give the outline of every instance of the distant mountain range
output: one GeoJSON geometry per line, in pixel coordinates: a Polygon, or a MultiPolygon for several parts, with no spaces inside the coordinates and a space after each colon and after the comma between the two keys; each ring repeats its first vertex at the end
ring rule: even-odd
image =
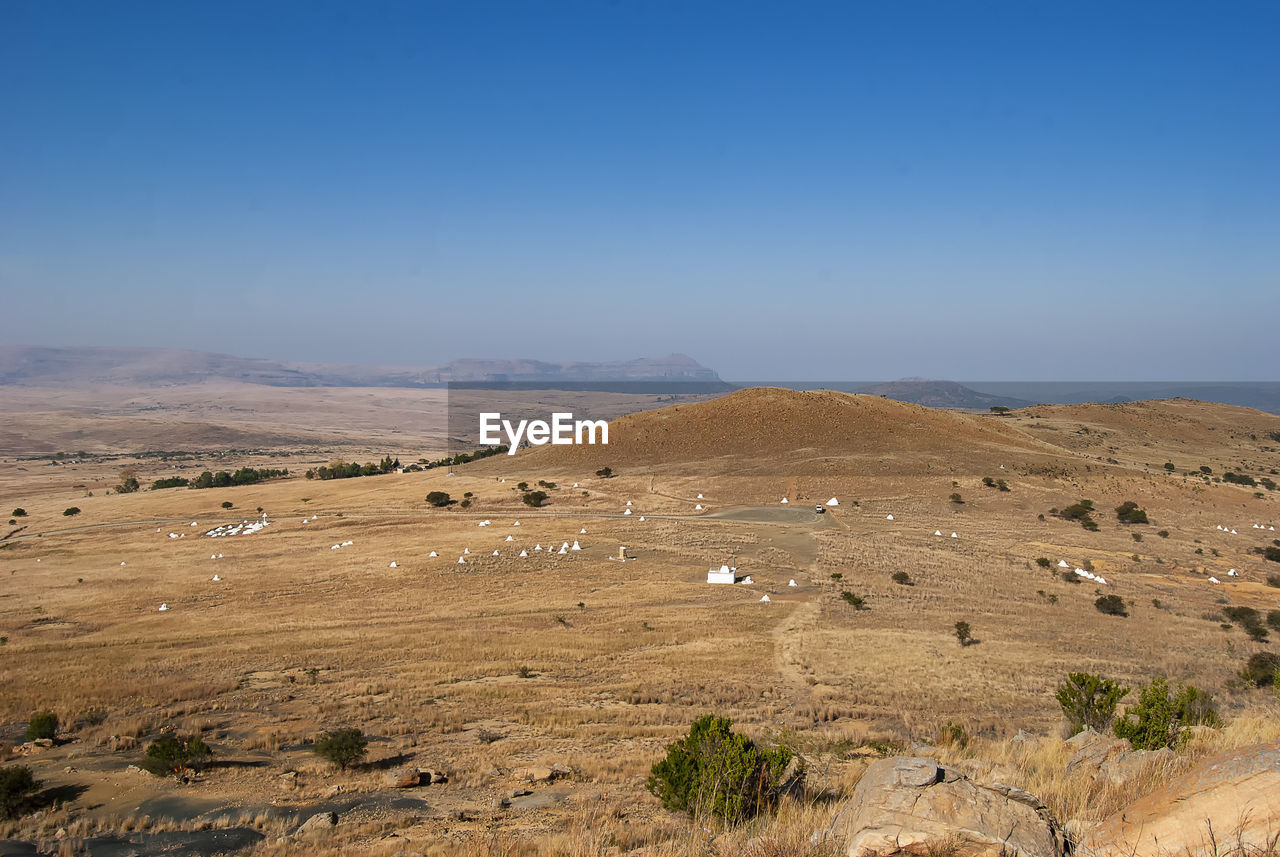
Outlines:
{"type": "Polygon", "coordinates": [[[708,388],[733,389],[714,372],[686,355],[598,363],[492,359],[462,359],[431,367],[370,366],[346,364],[282,362],[195,351],[145,348],[0,346],[0,385],[34,387],[100,385],[139,386],[166,386],[221,381],[288,387],[328,386],[413,387],[440,387],[452,383],[544,383],[579,384],[633,382],[659,382],[677,384],[697,384],[708,388]]]}

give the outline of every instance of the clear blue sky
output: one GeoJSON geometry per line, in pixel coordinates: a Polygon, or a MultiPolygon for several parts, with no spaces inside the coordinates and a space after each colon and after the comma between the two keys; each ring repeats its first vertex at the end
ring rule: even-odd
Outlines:
{"type": "Polygon", "coordinates": [[[908,375],[976,379],[1272,379],[1280,371],[1280,2],[791,2],[300,2],[3,0],[0,12],[0,342],[175,346],[283,359],[426,365],[464,356],[597,360],[686,352],[732,379],[884,379],[908,375]]]}

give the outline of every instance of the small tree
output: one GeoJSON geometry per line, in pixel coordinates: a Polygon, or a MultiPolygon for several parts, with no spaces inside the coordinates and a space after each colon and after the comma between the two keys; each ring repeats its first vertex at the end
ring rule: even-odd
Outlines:
{"type": "Polygon", "coordinates": [[[449,505],[451,497],[448,493],[441,491],[431,491],[425,498],[427,503],[434,507],[440,508],[449,505]]]}
{"type": "Polygon", "coordinates": [[[30,718],[25,734],[25,740],[30,741],[48,739],[53,739],[56,735],[59,724],[59,717],[53,711],[45,711],[36,714],[30,718]]]}
{"type": "Polygon", "coordinates": [[[1219,722],[1213,701],[1209,694],[1191,685],[1180,686],[1176,694],[1172,692],[1165,677],[1158,677],[1142,688],[1138,703],[1130,709],[1115,723],[1114,732],[1117,737],[1128,740],[1134,749],[1156,750],[1167,747],[1175,750],[1183,745],[1189,736],[1188,727],[1196,724],[1215,725],[1219,722]]]}
{"type": "Polygon", "coordinates": [[[160,777],[172,775],[180,777],[189,772],[198,772],[212,757],[212,751],[199,735],[194,736],[164,736],[151,743],[148,747],[141,766],[148,772],[160,777]]]}
{"type": "Polygon", "coordinates": [[[1272,652],[1258,652],[1250,656],[1245,666],[1240,672],[1240,677],[1251,686],[1262,687],[1273,682],[1275,676],[1280,670],[1280,656],[1272,652]]]}
{"type": "Polygon", "coordinates": [[[1050,568],[1052,564],[1050,560],[1046,557],[1038,557],[1036,560],[1036,564],[1042,568],[1046,569],[1050,568]]]}
{"type": "Polygon", "coordinates": [[[1128,614],[1123,599],[1119,596],[1114,594],[1101,596],[1095,600],[1095,606],[1098,611],[1106,615],[1127,616],[1128,614]]]}
{"type": "Polygon", "coordinates": [[[22,517],[26,517],[28,514],[24,508],[20,507],[14,509],[12,513],[12,517],[18,518],[22,517]]]}
{"type": "Polygon", "coordinates": [[[1147,514],[1134,501],[1126,501],[1115,509],[1118,520],[1123,523],[1134,524],[1145,524],[1149,523],[1147,514]]]}
{"type": "Polygon", "coordinates": [[[71,506],[64,510],[63,515],[69,517],[77,515],[81,513],[80,507],[71,506]]]}
{"type": "Polygon", "coordinates": [[[31,796],[38,790],[39,784],[28,767],[17,765],[0,768],[0,818],[16,818],[22,812],[31,796]]]}
{"type": "Polygon", "coordinates": [[[964,504],[964,501],[960,493],[952,493],[949,497],[950,501],[954,504],[964,504]]]}
{"type": "Polygon", "coordinates": [[[857,610],[861,610],[866,609],[865,604],[865,599],[849,591],[843,591],[840,596],[845,602],[852,606],[857,610]]]}
{"type": "Polygon", "coordinates": [[[964,647],[970,644],[972,640],[971,628],[968,622],[964,621],[957,621],[954,627],[956,636],[961,646],[964,647]]]}
{"type": "Polygon", "coordinates": [[[322,734],[313,747],[315,753],[333,763],[343,770],[360,761],[365,756],[368,742],[359,728],[344,728],[322,734]]]}
{"type": "Polygon", "coordinates": [[[118,493],[132,493],[137,492],[140,488],[135,469],[131,467],[126,467],[121,469],[120,474],[121,483],[116,486],[114,490],[118,493]]]}
{"type": "Polygon", "coordinates": [[[908,573],[904,571],[897,571],[890,576],[894,583],[901,585],[910,586],[914,585],[908,573]]]}
{"type": "Polygon", "coordinates": [[[594,472],[596,473],[594,474],[602,478],[609,478],[613,476],[613,472],[611,467],[606,466],[594,472]]]}
{"type": "Polygon", "coordinates": [[[668,810],[686,812],[695,817],[714,815],[731,824],[747,820],[774,806],[786,786],[783,776],[792,759],[792,753],[785,748],[761,749],[745,735],[732,733],[730,719],[707,715],[694,722],[687,736],[668,747],[666,758],[653,766],[647,783],[648,790],[657,797],[668,810]]]}
{"type": "Polygon", "coordinates": [[[525,493],[522,498],[524,503],[529,506],[535,508],[540,507],[549,496],[545,491],[539,490],[533,490],[525,493]]]}
{"type": "Polygon", "coordinates": [[[1072,673],[1057,689],[1056,697],[1068,722],[1073,735],[1087,728],[1103,733],[1110,728],[1114,720],[1117,704],[1130,691],[1116,682],[1096,675],[1084,673],[1072,673]]]}

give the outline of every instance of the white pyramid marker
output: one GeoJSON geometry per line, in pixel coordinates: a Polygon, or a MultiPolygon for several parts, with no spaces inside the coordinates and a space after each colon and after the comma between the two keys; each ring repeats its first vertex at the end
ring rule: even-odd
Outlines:
{"type": "Polygon", "coordinates": [[[434,558],[438,556],[437,552],[433,551],[431,551],[428,556],[431,558],[434,558]]]}
{"type": "Polygon", "coordinates": [[[760,600],[762,602],[770,602],[770,598],[766,593],[760,600]]]}
{"type": "Polygon", "coordinates": [[[527,551],[523,550],[522,550],[519,555],[521,557],[527,557],[528,555],[527,551]]]}
{"type": "Polygon", "coordinates": [[[788,585],[790,587],[796,587],[797,585],[794,579],[790,579],[788,585]]]}
{"type": "Polygon", "coordinates": [[[580,551],[581,549],[577,540],[575,540],[571,546],[570,550],[575,551],[580,551]]]}

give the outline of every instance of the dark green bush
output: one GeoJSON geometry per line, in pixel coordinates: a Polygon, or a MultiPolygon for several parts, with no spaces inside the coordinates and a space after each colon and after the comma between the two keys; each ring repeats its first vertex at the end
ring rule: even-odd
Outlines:
{"type": "Polygon", "coordinates": [[[540,507],[549,496],[545,491],[539,490],[533,490],[525,493],[522,498],[523,502],[527,505],[535,508],[540,507]]]}
{"type": "Polygon", "coordinates": [[[1130,524],[1145,524],[1149,523],[1147,513],[1143,510],[1133,501],[1126,501],[1116,508],[1117,518],[1120,522],[1130,524]]]}
{"type": "Polygon", "coordinates": [[[611,467],[606,466],[596,471],[594,474],[602,478],[609,478],[613,476],[613,472],[611,467]]]}
{"type": "Polygon", "coordinates": [[[315,754],[337,765],[340,769],[345,770],[351,765],[360,761],[365,755],[368,742],[359,728],[344,728],[322,734],[313,747],[315,754]]]}
{"type": "Polygon", "coordinates": [[[792,753],[785,748],[761,749],[745,736],[732,733],[730,719],[707,715],[694,722],[687,736],[668,747],[667,757],[652,767],[647,786],[667,810],[685,812],[696,818],[713,815],[732,825],[747,820],[774,806],[786,786],[783,776],[792,759],[792,753]]]}
{"type": "Polygon", "coordinates": [[[164,736],[151,743],[147,748],[141,767],[155,776],[182,776],[186,771],[197,772],[212,758],[212,751],[199,735],[194,736],[164,736]]]}
{"type": "Polygon", "coordinates": [[[1280,562],[1280,547],[1272,546],[1268,546],[1264,549],[1263,554],[1264,558],[1270,561],[1280,562]]]}
{"type": "Polygon", "coordinates": [[[1276,674],[1280,669],[1280,656],[1272,652],[1259,652],[1250,656],[1244,668],[1240,671],[1239,675],[1246,683],[1258,687],[1262,687],[1272,683],[1276,674]]]}
{"type": "Polygon", "coordinates": [[[852,606],[857,610],[861,610],[865,609],[865,599],[849,591],[843,591],[840,596],[845,602],[852,606]]]}
{"type": "Polygon", "coordinates": [[[11,516],[17,518],[22,517],[26,517],[28,514],[24,508],[20,507],[14,509],[11,516]]]}
{"type": "Polygon", "coordinates": [[[451,499],[448,493],[441,491],[431,491],[426,496],[426,502],[434,507],[440,508],[448,506],[451,499]]]}
{"type": "Polygon", "coordinates": [[[1050,559],[1046,557],[1039,557],[1035,560],[1037,565],[1043,568],[1050,568],[1052,564],[1050,559]]]}
{"type": "Polygon", "coordinates": [[[1126,616],[1128,615],[1123,599],[1117,595],[1105,595],[1095,599],[1095,606],[1098,611],[1107,615],[1126,616]]]}
{"type": "Polygon", "coordinates": [[[910,586],[914,585],[908,573],[904,571],[899,571],[892,574],[891,578],[895,584],[910,586]]]}
{"type": "Polygon", "coordinates": [[[81,513],[80,507],[71,506],[64,510],[63,515],[69,517],[77,515],[81,513]]]}
{"type": "Polygon", "coordinates": [[[1142,688],[1138,703],[1127,711],[1115,724],[1114,731],[1117,737],[1128,740],[1134,749],[1155,750],[1166,747],[1177,750],[1189,738],[1188,727],[1199,724],[1216,726],[1220,723],[1212,697],[1206,692],[1191,685],[1180,685],[1176,693],[1171,692],[1167,680],[1160,676],[1142,688]]]}
{"type": "Polygon", "coordinates": [[[972,641],[971,627],[967,621],[957,621],[954,626],[955,634],[959,642],[962,647],[969,645],[972,641]]]}
{"type": "Polygon", "coordinates": [[[56,735],[59,724],[59,717],[53,711],[45,711],[36,714],[30,718],[25,734],[25,740],[30,741],[45,739],[53,739],[56,735]]]}
{"type": "Polygon", "coordinates": [[[1113,723],[1118,702],[1130,691],[1116,682],[1096,675],[1084,673],[1073,673],[1057,688],[1056,697],[1068,722],[1072,736],[1087,728],[1100,732],[1108,731],[1113,723]]]}
{"type": "Polygon", "coordinates": [[[0,818],[15,818],[21,814],[33,794],[38,790],[39,786],[30,769],[24,766],[7,766],[0,769],[0,818]]]}

